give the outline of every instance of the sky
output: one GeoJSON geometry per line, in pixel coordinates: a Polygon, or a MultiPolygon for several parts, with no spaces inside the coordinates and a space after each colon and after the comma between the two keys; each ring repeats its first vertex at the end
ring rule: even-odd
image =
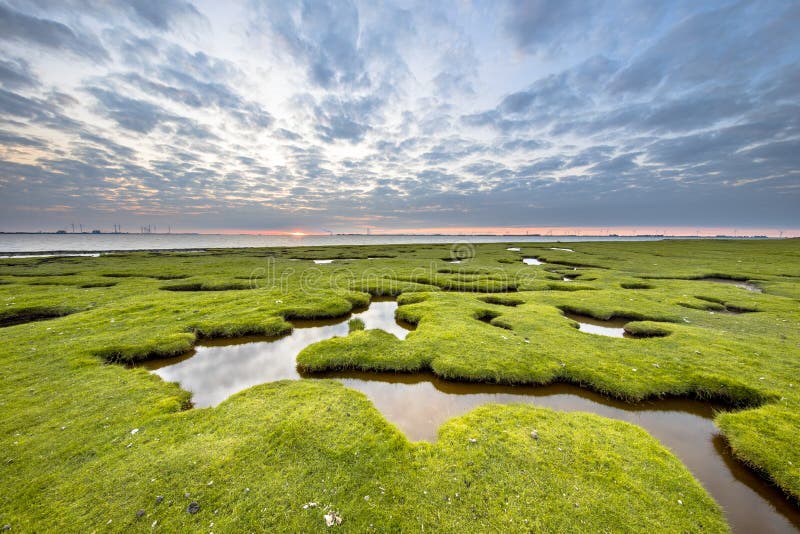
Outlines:
{"type": "Polygon", "coordinates": [[[688,228],[798,230],[800,221],[800,1],[719,1],[537,0],[381,2],[261,0],[237,2],[166,0],[0,0],[0,231],[71,230],[71,225],[138,232],[143,224],[176,231],[307,232],[478,231],[482,229],[597,228],[688,228]]]}

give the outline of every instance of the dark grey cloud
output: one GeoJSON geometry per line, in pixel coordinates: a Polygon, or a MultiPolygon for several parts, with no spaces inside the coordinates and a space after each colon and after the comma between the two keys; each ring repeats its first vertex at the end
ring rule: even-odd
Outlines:
{"type": "Polygon", "coordinates": [[[149,133],[162,123],[178,120],[177,116],[168,112],[161,107],[146,101],[122,96],[115,92],[98,87],[90,87],[86,90],[97,99],[100,105],[98,111],[116,122],[120,127],[140,133],[145,134],[149,133]]]}
{"type": "Polygon", "coordinates": [[[17,135],[6,131],[0,131],[0,146],[11,147],[27,147],[44,148],[47,146],[45,141],[37,138],[17,135]]]}
{"type": "Polygon", "coordinates": [[[135,15],[139,19],[148,23],[152,26],[160,30],[167,30],[175,26],[176,22],[182,19],[188,18],[202,19],[202,16],[192,3],[181,0],[129,0],[125,2],[121,2],[121,6],[127,6],[135,15]]]}
{"type": "Polygon", "coordinates": [[[29,64],[23,59],[18,58],[14,60],[8,60],[0,59],[0,85],[10,90],[33,87],[39,85],[39,81],[35,74],[31,72],[29,64]]]}
{"type": "Polygon", "coordinates": [[[69,51],[95,61],[104,61],[109,58],[108,53],[94,37],[78,34],[65,24],[56,21],[29,15],[12,9],[0,3],[0,39],[35,44],[49,49],[69,51]]]}
{"type": "Polygon", "coordinates": [[[0,117],[24,119],[30,123],[45,126],[59,130],[68,130],[79,127],[79,123],[63,113],[62,103],[57,93],[44,98],[28,97],[0,88],[0,117]]]}
{"type": "Polygon", "coordinates": [[[69,18],[78,15],[105,21],[113,17],[116,24],[120,24],[126,18],[136,25],[160,31],[174,29],[183,23],[205,24],[207,20],[192,3],[184,0],[5,0],[15,9],[25,12],[31,10],[33,15],[40,14],[69,18]]]}
{"type": "Polygon", "coordinates": [[[585,28],[596,10],[596,5],[579,0],[512,0],[509,4],[510,9],[505,24],[507,30],[519,48],[532,49],[539,47],[551,48],[559,35],[566,31],[576,32],[580,28],[585,28]]]}

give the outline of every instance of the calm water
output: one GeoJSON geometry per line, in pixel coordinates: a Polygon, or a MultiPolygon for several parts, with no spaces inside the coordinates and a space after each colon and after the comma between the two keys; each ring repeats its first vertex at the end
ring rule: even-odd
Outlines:
{"type": "Polygon", "coordinates": [[[446,421],[487,403],[525,403],[569,412],[583,411],[636,424],[644,428],[680,458],[725,510],[726,516],[736,532],[800,532],[800,511],[791,505],[783,495],[733,458],[712,422],[714,409],[710,404],[691,400],[669,399],[633,405],[609,399],[574,386],[517,387],[446,382],[429,373],[408,374],[351,372],[302,375],[296,370],[296,355],[307,345],[330,337],[347,335],[347,320],[353,316],[360,317],[368,328],[381,328],[403,339],[412,327],[396,323],[394,316],[396,302],[384,300],[372,303],[368,309],[344,318],[325,322],[299,322],[291,335],[271,340],[254,338],[203,344],[190,353],[179,358],[149,362],[147,366],[166,380],[179,382],[184,389],[191,391],[196,406],[214,406],[236,392],[256,384],[282,379],[334,378],[368,396],[380,412],[411,439],[436,441],[438,428],[446,421]]]}
{"type": "Polygon", "coordinates": [[[618,319],[602,320],[587,316],[570,313],[564,313],[565,316],[579,323],[579,331],[597,335],[602,335],[610,337],[623,338],[631,338],[635,337],[625,332],[624,327],[631,319],[618,319]]]}
{"type": "Polygon", "coordinates": [[[588,241],[648,241],[660,239],[651,237],[637,237],[571,236],[567,237],[529,236],[403,235],[344,235],[322,236],[278,236],[199,234],[0,234],[0,253],[101,251],[224,248],[316,246],[333,245],[376,245],[391,244],[440,243],[445,244],[457,242],[483,243],[504,242],[565,242],[588,241]]]}

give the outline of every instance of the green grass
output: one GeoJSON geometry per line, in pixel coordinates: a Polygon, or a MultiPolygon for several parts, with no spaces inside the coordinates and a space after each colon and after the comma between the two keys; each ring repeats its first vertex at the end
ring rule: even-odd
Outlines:
{"type": "Polygon", "coordinates": [[[788,240],[569,244],[576,252],[550,251],[551,244],[518,244],[521,253],[504,250],[509,244],[477,244],[472,260],[448,265],[449,246],[429,245],[278,249],[214,250],[198,253],[132,253],[90,258],[0,259],[0,324],[25,323],[0,327],[0,522],[17,531],[120,531],[160,529],[164,531],[322,531],[326,506],[342,515],[344,530],[551,531],[726,531],[720,510],[678,460],[638,427],[586,414],[568,414],[525,406],[485,406],[444,424],[436,444],[408,442],[363,396],[332,381],[275,382],[246,390],[215,408],[187,410],[189,394],[143,370],[108,364],[183,353],[201,338],[288,333],[293,319],[338,317],[367,304],[371,295],[399,295],[398,318],[418,325],[403,342],[382,331],[352,328],[349,335],[308,346],[299,359],[308,371],[349,368],[411,372],[428,369],[448,379],[510,383],[572,382],[628,400],[677,395],[719,399],[748,409],[718,415],[716,420],[737,456],[800,498],[800,463],[795,444],[800,425],[800,241],[788,240]],[[579,332],[563,310],[601,318],[627,317],[629,331],[658,338],[612,339],[579,332]],[[722,284],[692,280],[710,276],[747,279],[764,288],[761,294],[722,284]],[[309,258],[363,258],[315,266],[309,258]],[[524,266],[519,258],[536,256],[544,265],[524,266]],[[193,500],[202,506],[196,515],[184,511],[193,500]]]}

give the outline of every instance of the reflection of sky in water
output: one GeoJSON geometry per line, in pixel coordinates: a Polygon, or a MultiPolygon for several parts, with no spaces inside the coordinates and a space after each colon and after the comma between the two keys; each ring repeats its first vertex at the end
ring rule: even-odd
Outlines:
{"type": "Polygon", "coordinates": [[[630,320],[626,319],[621,319],[601,320],[586,316],[568,313],[565,316],[579,323],[579,330],[586,333],[619,338],[628,337],[625,332],[624,325],[630,320]]]}
{"type": "MultiPolygon", "coordinates": [[[[202,346],[197,346],[193,356],[155,370],[165,381],[180,383],[182,388],[193,393],[193,402],[197,407],[215,406],[234,393],[258,384],[285,379],[300,379],[296,366],[296,356],[304,348],[313,343],[336,336],[347,336],[349,328],[347,322],[349,317],[336,324],[293,329],[292,334],[268,342],[262,341],[202,346]]],[[[351,315],[363,319],[366,329],[380,328],[403,340],[409,331],[396,323],[394,315],[397,305],[394,301],[373,302],[367,310],[351,315]]]]}
{"type": "Polygon", "coordinates": [[[540,265],[543,263],[542,262],[535,258],[523,258],[522,262],[528,265],[540,265]]]}

